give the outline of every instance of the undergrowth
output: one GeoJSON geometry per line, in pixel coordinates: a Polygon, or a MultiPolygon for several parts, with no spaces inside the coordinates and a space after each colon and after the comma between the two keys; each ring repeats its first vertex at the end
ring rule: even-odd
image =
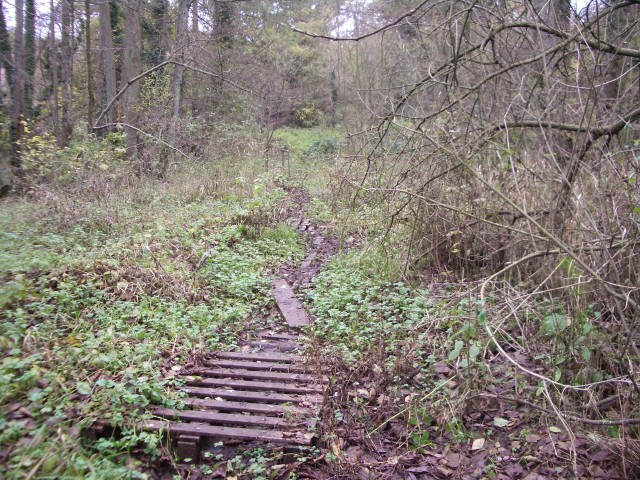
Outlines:
{"type": "Polygon", "coordinates": [[[176,172],[166,180],[124,178],[102,172],[63,188],[39,188],[30,198],[6,200],[0,210],[0,277],[2,285],[0,292],[0,440],[0,476],[10,479],[36,475],[51,478],[138,478],[146,468],[128,454],[141,450],[153,456],[162,452],[160,435],[136,431],[134,423],[144,417],[147,405],[179,406],[180,398],[169,388],[180,380],[176,372],[203,352],[235,346],[241,333],[252,326],[253,317],[268,307],[271,301],[268,294],[270,274],[284,261],[300,259],[304,251],[296,232],[280,222],[280,205],[285,196],[269,175],[260,175],[249,162],[230,179],[217,179],[221,166],[194,177],[197,164],[176,172]],[[92,441],[83,434],[96,420],[105,420],[120,431],[118,436],[92,441]],[[70,187],[74,198],[66,196],[70,187]]]}

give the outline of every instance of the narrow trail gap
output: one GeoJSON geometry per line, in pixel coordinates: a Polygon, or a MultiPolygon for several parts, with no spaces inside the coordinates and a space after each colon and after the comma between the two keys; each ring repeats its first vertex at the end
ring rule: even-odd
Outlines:
{"type": "Polygon", "coordinates": [[[305,190],[289,189],[283,212],[287,224],[294,227],[304,236],[310,246],[307,256],[300,266],[285,264],[275,276],[271,290],[280,318],[276,325],[267,325],[255,335],[249,335],[237,351],[211,352],[199,365],[180,371],[179,375],[185,384],[177,389],[187,396],[181,400],[189,407],[185,410],[157,407],[150,410],[157,419],[145,421],[143,429],[165,433],[173,444],[179,461],[191,464],[199,463],[203,451],[220,450],[221,442],[226,450],[250,450],[256,448],[282,448],[283,455],[289,455],[288,461],[293,462],[299,454],[318,444],[314,426],[319,417],[327,380],[316,357],[315,364],[305,350],[303,329],[311,320],[293,290],[308,285],[326,261],[338,251],[338,239],[326,234],[326,229],[313,224],[306,215],[309,196],[305,190]]]}

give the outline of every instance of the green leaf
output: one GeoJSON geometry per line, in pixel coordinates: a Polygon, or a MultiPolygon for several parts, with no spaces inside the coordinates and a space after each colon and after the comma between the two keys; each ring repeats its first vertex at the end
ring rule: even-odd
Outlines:
{"type": "Polygon", "coordinates": [[[90,384],[86,382],[78,382],[76,386],[77,390],[78,393],[82,395],[86,395],[90,394],[92,390],[90,384]]]}
{"type": "Polygon", "coordinates": [[[471,359],[475,359],[479,354],[480,353],[480,349],[477,345],[473,344],[469,349],[469,356],[471,359]]]}
{"type": "Polygon", "coordinates": [[[449,354],[448,357],[449,361],[452,361],[456,359],[459,355],[462,349],[464,344],[463,342],[459,340],[460,341],[456,341],[454,348],[449,354]]]}
{"type": "Polygon", "coordinates": [[[550,426],[549,429],[552,433],[561,433],[562,431],[561,429],[555,426],[550,426]]]}
{"type": "Polygon", "coordinates": [[[587,362],[589,362],[591,358],[591,352],[588,348],[584,347],[581,350],[581,355],[583,359],[587,362]]]}

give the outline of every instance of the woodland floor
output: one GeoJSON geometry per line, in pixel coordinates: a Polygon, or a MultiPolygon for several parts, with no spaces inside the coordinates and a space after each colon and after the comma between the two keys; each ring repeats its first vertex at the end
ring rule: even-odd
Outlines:
{"type": "MultiPolygon", "coordinates": [[[[282,448],[264,448],[263,443],[211,442],[202,464],[176,466],[166,458],[152,463],[155,478],[170,479],[177,469],[184,478],[202,479],[217,478],[329,479],[342,478],[367,479],[519,479],[530,480],[582,478],[626,478],[619,469],[618,452],[610,448],[596,445],[591,437],[576,432],[566,433],[559,423],[553,424],[535,409],[516,399],[509,402],[495,397],[513,398],[509,395],[518,391],[517,374],[507,361],[497,354],[486,360],[491,376],[501,381],[488,390],[494,393],[467,398],[466,408],[458,423],[449,428],[438,428],[436,419],[424,418],[406,423],[407,404],[418,396],[426,406],[432,393],[425,389],[424,369],[415,369],[399,381],[390,382],[374,364],[346,365],[341,361],[319,355],[326,347],[320,339],[312,336],[306,352],[313,362],[331,370],[331,383],[326,393],[318,429],[320,444],[311,451],[294,455],[282,448]],[[417,448],[409,443],[416,430],[420,431],[422,445],[417,448]]],[[[340,239],[330,235],[324,237],[322,243],[314,242],[317,233],[326,230],[323,225],[310,223],[307,214],[310,198],[305,189],[287,189],[287,203],[281,213],[289,225],[304,224],[306,248],[318,251],[315,260],[308,266],[286,262],[278,271],[297,290],[313,289],[313,279],[340,249],[340,239]]],[[[435,362],[430,367],[431,382],[455,391],[458,386],[455,363],[435,362]]],[[[273,332],[291,333],[273,308],[257,323],[273,332]]],[[[521,352],[511,351],[512,356],[523,366],[534,371],[540,370],[537,364],[521,352]]],[[[436,281],[430,287],[446,295],[446,282],[440,284],[436,281]]],[[[345,249],[359,248],[353,236],[345,249]]],[[[244,341],[254,338],[256,332],[244,332],[244,341]]]]}
{"type": "MultiPolygon", "coordinates": [[[[61,416],[51,415],[52,407],[39,409],[43,392],[53,396],[54,360],[40,361],[41,349],[57,345],[76,350],[93,334],[65,328],[59,340],[38,340],[38,324],[33,315],[18,335],[6,324],[3,328],[3,349],[13,346],[3,364],[4,411],[0,456],[6,478],[74,478],[69,469],[75,469],[75,478],[102,478],[93,467],[65,466],[56,450],[56,434],[51,429],[57,424],[72,426],[57,441],[80,441],[93,462],[107,454],[111,465],[130,465],[126,477],[149,475],[153,478],[356,479],[491,479],[634,478],[633,464],[624,464],[616,442],[603,442],[591,432],[566,427],[556,415],[549,415],[526,403],[533,393],[516,370],[490,347],[483,350],[483,361],[464,369],[459,358],[443,355],[435,349],[450,334],[425,328],[425,301],[402,284],[363,278],[352,263],[335,261],[362,253],[364,241],[355,230],[339,240],[323,222],[309,213],[313,202],[305,188],[284,186],[282,196],[268,206],[269,215],[241,210],[228,220],[224,236],[213,236],[205,243],[216,250],[215,267],[229,272],[230,278],[207,273],[217,286],[214,295],[232,295],[224,310],[235,309],[242,298],[251,298],[252,318],[231,310],[230,325],[203,323],[182,355],[175,345],[186,331],[176,330],[173,344],[158,340],[164,353],[150,371],[163,373],[157,383],[135,386],[135,400],[101,396],[97,392],[109,385],[116,389],[129,359],[119,363],[112,359],[111,374],[102,364],[81,374],[88,380],[70,389],[75,392],[61,416]],[[173,381],[172,364],[197,365],[203,352],[240,345],[265,329],[276,332],[287,331],[271,300],[255,299],[250,292],[263,289],[264,280],[249,278],[235,285],[237,272],[249,272],[261,254],[252,248],[258,229],[264,229],[282,248],[292,237],[288,230],[306,224],[300,247],[288,246],[258,274],[267,277],[285,276],[317,320],[306,330],[308,357],[331,373],[316,431],[320,440],[316,449],[292,454],[282,449],[237,442],[210,442],[199,464],[178,464],[164,438],[126,436],[126,448],[120,434],[93,444],[81,433],[93,420],[133,406],[143,412],[143,401],[159,401],[159,392],[173,381]],[[359,321],[345,329],[340,314],[357,310],[359,321]],[[304,268],[300,268],[304,250],[317,249],[316,259],[304,268]],[[15,373],[19,369],[36,372],[39,377],[20,380],[15,373]],[[427,351],[417,339],[427,336],[434,351],[427,351]],[[331,322],[323,318],[323,312],[336,316],[331,322]],[[323,232],[323,242],[313,242],[323,232]]],[[[164,298],[193,299],[195,305],[207,301],[207,292],[169,281],[173,270],[155,268],[165,260],[151,256],[145,266],[110,280],[109,266],[102,266],[98,282],[120,309],[134,331],[139,302],[149,293],[164,298]],[[154,288],[149,290],[146,275],[152,275],[154,288]]],[[[78,268],[32,266],[24,275],[8,268],[18,249],[4,263],[4,306],[8,310],[35,312],[41,295],[52,312],[65,282],[85,282],[92,275],[78,268]],[[6,285],[33,285],[40,278],[48,279],[32,293],[20,293],[8,298],[6,285]]],[[[439,305],[451,305],[465,287],[434,271],[427,295],[439,305]]],[[[521,365],[533,371],[541,369],[540,361],[519,350],[509,352],[521,365]]],[[[204,258],[188,254],[189,274],[195,276],[204,258]]],[[[184,242],[199,241],[196,228],[184,242]]],[[[94,346],[91,355],[98,357],[102,347],[94,346]]],[[[175,258],[181,258],[180,247],[175,243],[175,258]]],[[[112,423],[122,422],[121,416],[113,416],[112,423]]],[[[71,378],[59,384],[76,384],[71,378]]],[[[144,239],[150,252],[155,248],[144,239]]]]}

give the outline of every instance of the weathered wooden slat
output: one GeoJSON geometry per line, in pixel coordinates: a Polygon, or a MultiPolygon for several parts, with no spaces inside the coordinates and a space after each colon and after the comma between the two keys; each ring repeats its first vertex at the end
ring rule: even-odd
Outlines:
{"type": "Polygon", "coordinates": [[[203,377],[228,378],[236,378],[253,379],[298,382],[309,382],[322,381],[322,378],[318,379],[315,375],[293,373],[262,371],[239,369],[209,368],[197,368],[189,371],[188,374],[203,377]]]}
{"type": "Polygon", "coordinates": [[[305,270],[308,269],[315,258],[317,254],[317,250],[312,250],[304,261],[300,267],[301,270],[305,270]]]}
{"type": "Polygon", "coordinates": [[[295,420],[294,418],[288,419],[277,417],[272,417],[253,415],[232,414],[198,410],[179,410],[164,408],[154,408],[151,414],[171,420],[179,420],[230,426],[248,426],[268,428],[281,428],[286,429],[296,427],[305,423],[299,419],[295,420]]]}
{"type": "Polygon", "coordinates": [[[271,403],[291,403],[295,404],[306,403],[318,403],[323,399],[318,395],[294,395],[281,393],[261,392],[240,391],[200,387],[181,387],[181,390],[188,394],[201,397],[218,398],[236,401],[271,403]]]}
{"type": "Polygon", "coordinates": [[[252,341],[247,343],[251,347],[256,348],[262,351],[266,350],[269,354],[271,349],[271,351],[287,353],[287,352],[300,351],[304,350],[304,346],[300,344],[296,343],[289,342],[273,341],[262,340],[260,341],[252,341]]]}
{"type": "Polygon", "coordinates": [[[295,296],[291,288],[286,281],[282,279],[277,279],[272,284],[272,292],[275,298],[278,308],[289,326],[294,327],[298,327],[310,324],[310,320],[302,305],[295,296]]]}
{"type": "Polygon", "coordinates": [[[268,333],[261,333],[260,332],[259,337],[267,339],[278,340],[298,340],[305,337],[301,337],[297,335],[285,334],[274,333],[270,333],[266,332],[268,333]]]}
{"type": "Polygon", "coordinates": [[[216,357],[224,359],[233,359],[253,361],[275,362],[292,363],[302,360],[300,356],[288,354],[289,353],[273,352],[258,352],[254,353],[236,352],[220,352],[216,353],[216,357]]]}
{"type": "Polygon", "coordinates": [[[187,384],[211,387],[231,388],[235,390],[239,390],[255,392],[273,392],[299,394],[318,393],[322,393],[322,387],[312,384],[302,385],[288,383],[276,382],[254,381],[220,378],[202,378],[186,377],[187,384]]]}
{"type": "Polygon", "coordinates": [[[277,363],[269,362],[256,362],[232,360],[221,359],[219,360],[207,360],[203,362],[203,365],[208,367],[231,368],[237,368],[250,370],[271,371],[298,373],[307,373],[312,372],[311,367],[303,365],[277,363]]]}
{"type": "Polygon", "coordinates": [[[292,415],[308,415],[309,411],[307,409],[290,405],[285,406],[281,405],[266,404],[217,400],[202,398],[184,398],[180,400],[186,405],[197,408],[213,409],[223,412],[235,412],[250,413],[262,415],[273,415],[277,416],[292,415]]]}
{"type": "Polygon", "coordinates": [[[249,428],[223,427],[197,423],[184,423],[153,420],[148,420],[144,422],[143,427],[150,430],[168,432],[171,434],[200,436],[238,440],[244,440],[261,441],[271,443],[309,446],[312,444],[313,434],[307,433],[282,432],[273,430],[262,430],[249,428]]]}

